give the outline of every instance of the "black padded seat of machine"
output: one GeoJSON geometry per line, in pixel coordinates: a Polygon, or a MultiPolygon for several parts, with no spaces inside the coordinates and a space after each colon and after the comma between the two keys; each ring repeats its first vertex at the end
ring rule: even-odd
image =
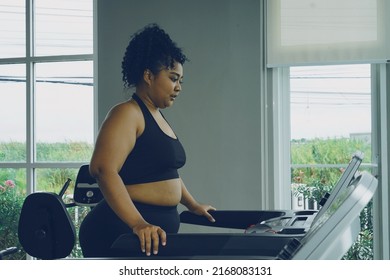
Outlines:
{"type": "Polygon", "coordinates": [[[67,257],[71,252],[74,246],[76,236],[73,223],[60,196],[54,193],[33,193],[26,198],[22,207],[19,223],[18,233],[20,242],[26,252],[32,256],[41,259],[54,259],[67,257]]]}

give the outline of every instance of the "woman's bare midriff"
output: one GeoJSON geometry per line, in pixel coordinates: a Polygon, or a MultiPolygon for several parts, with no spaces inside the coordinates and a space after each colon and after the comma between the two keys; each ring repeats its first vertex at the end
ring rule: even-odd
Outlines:
{"type": "Polygon", "coordinates": [[[126,188],[130,196],[133,201],[148,204],[163,206],[173,206],[178,205],[181,199],[181,178],[176,178],[178,179],[173,179],[162,181],[141,184],[131,185],[127,185],[126,188]]]}

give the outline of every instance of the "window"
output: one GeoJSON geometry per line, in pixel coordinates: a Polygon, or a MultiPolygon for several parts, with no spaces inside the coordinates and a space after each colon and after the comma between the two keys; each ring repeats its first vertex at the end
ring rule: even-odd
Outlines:
{"type": "MultiPolygon", "coordinates": [[[[378,188],[374,197],[374,259],[389,259],[390,237],[389,233],[390,223],[388,216],[389,193],[388,188],[388,168],[389,164],[388,151],[388,124],[389,68],[388,64],[389,52],[389,21],[385,20],[389,7],[384,0],[371,1],[327,1],[271,0],[265,2],[264,29],[266,35],[263,52],[266,59],[265,63],[269,69],[262,76],[264,86],[262,104],[264,124],[264,135],[268,135],[261,147],[264,152],[263,193],[271,203],[264,199],[262,204],[277,207],[291,206],[290,187],[292,179],[303,179],[296,174],[291,174],[291,134],[294,140],[293,147],[300,147],[306,136],[299,136],[297,130],[291,131],[290,118],[295,118],[295,124],[299,115],[311,114],[311,121],[315,123],[315,116],[321,115],[321,108],[317,111],[307,108],[314,108],[312,96],[301,96],[299,101],[303,107],[297,111],[298,96],[289,90],[291,86],[300,79],[290,80],[290,70],[293,75],[310,68],[296,67],[306,65],[319,65],[346,64],[367,63],[371,71],[369,76],[371,85],[370,96],[370,118],[361,113],[352,127],[356,128],[355,124],[359,123],[360,127],[370,119],[371,123],[371,137],[367,142],[371,147],[365,157],[364,167],[372,171],[373,175],[378,176],[378,188]],[[265,188],[272,183],[276,188],[270,191],[265,188]],[[273,125],[266,126],[271,120],[273,125]],[[377,30],[372,37],[372,30],[377,30]],[[290,101],[297,103],[291,106],[290,101]],[[357,22],[357,18],[365,20],[357,22]],[[363,30],[361,22],[365,22],[363,30]],[[294,111],[290,115],[290,109],[294,111]]],[[[363,140],[369,130],[348,136],[350,129],[344,129],[336,139],[363,140]]],[[[320,168],[338,167],[342,161],[338,160],[334,163],[322,162],[325,166],[317,165],[315,170],[319,172],[320,168]]],[[[329,127],[323,127],[322,131],[311,126],[317,137],[322,137],[323,132],[329,131],[329,127]]],[[[295,153],[293,157],[294,168],[298,169],[302,160],[298,160],[295,153]]],[[[347,115],[337,124],[338,128],[343,123],[351,123],[347,115]]],[[[355,96],[360,103],[367,95],[355,96]]],[[[333,115],[329,114],[325,116],[331,123],[333,115]]],[[[302,129],[311,123],[299,123],[302,129]]],[[[317,102],[324,97],[316,94],[317,102]]],[[[326,83],[324,92],[329,91],[326,83]]],[[[331,92],[331,96],[336,97],[336,93],[331,92]]],[[[321,100],[325,102],[334,102],[331,100],[321,100]]],[[[323,79],[331,81],[330,77],[323,79]]],[[[361,104],[355,104],[359,108],[361,104]]]]}
{"type": "MultiPolygon", "coordinates": [[[[363,163],[360,170],[365,169],[374,174],[373,166],[371,140],[372,131],[371,92],[371,65],[356,65],[319,66],[301,67],[290,67],[290,109],[291,131],[291,180],[294,194],[292,206],[297,209],[308,208],[316,208],[319,201],[325,193],[331,191],[355,151],[360,151],[364,153],[363,163]],[[306,200],[297,199],[297,193],[299,199],[305,196],[306,200]]],[[[361,216],[362,232],[357,241],[348,254],[347,258],[360,259],[373,259],[373,234],[372,207],[370,203],[361,216]]]]}
{"type": "MultiPolygon", "coordinates": [[[[12,189],[14,194],[23,198],[29,193],[37,191],[49,191],[58,193],[68,178],[75,179],[79,167],[90,159],[94,140],[93,87],[93,0],[1,0],[0,8],[0,101],[2,105],[0,109],[0,174],[1,196],[5,199],[6,190],[12,189]]],[[[0,233],[0,248],[15,246],[17,239],[4,239],[5,234],[0,233]]],[[[1,218],[11,223],[18,219],[5,219],[6,212],[0,212],[1,218]]],[[[23,200],[18,205],[12,204],[19,209],[23,200]]]]}

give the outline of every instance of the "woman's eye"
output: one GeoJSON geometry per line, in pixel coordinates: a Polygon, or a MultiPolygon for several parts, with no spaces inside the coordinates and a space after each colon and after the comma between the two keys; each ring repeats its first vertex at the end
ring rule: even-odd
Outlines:
{"type": "Polygon", "coordinates": [[[172,77],[170,78],[173,83],[175,83],[180,82],[178,83],[183,84],[183,80],[176,77],[172,77]]]}

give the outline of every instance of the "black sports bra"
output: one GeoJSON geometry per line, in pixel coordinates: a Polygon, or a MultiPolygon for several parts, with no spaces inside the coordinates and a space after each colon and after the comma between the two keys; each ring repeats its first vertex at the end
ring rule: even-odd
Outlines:
{"type": "Polygon", "coordinates": [[[185,165],[186,157],[184,149],[179,140],[171,137],[162,131],[147,107],[138,96],[134,93],[133,98],[138,104],[143,114],[145,122],[145,128],[143,132],[137,139],[133,149],[125,161],[119,173],[125,185],[145,183],[160,181],[177,178],[179,178],[178,169],[185,165]]]}

